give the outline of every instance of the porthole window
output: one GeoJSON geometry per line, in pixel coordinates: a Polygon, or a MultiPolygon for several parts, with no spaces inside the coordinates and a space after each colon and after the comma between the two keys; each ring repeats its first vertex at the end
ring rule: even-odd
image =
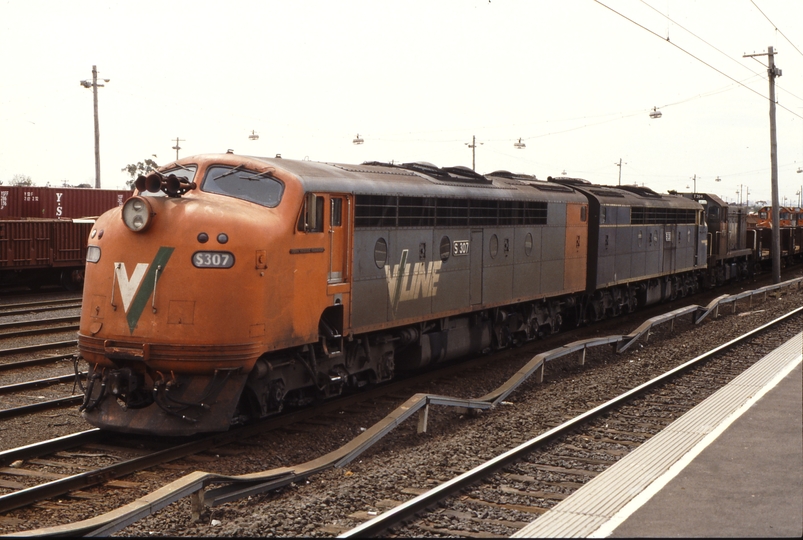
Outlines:
{"type": "Polygon", "coordinates": [[[439,249],[441,261],[445,261],[450,258],[451,252],[451,239],[447,236],[443,236],[440,242],[439,249]]]}
{"type": "Polygon", "coordinates": [[[498,238],[495,234],[491,236],[489,244],[489,250],[491,258],[495,258],[497,256],[498,252],[498,238]]]}
{"type": "Polygon", "coordinates": [[[386,240],[384,238],[380,238],[376,241],[374,253],[375,263],[378,268],[384,268],[387,262],[388,249],[386,240]]]}
{"type": "Polygon", "coordinates": [[[533,237],[531,233],[528,233],[525,238],[524,244],[524,248],[526,256],[530,256],[532,252],[533,244],[533,237]]]}

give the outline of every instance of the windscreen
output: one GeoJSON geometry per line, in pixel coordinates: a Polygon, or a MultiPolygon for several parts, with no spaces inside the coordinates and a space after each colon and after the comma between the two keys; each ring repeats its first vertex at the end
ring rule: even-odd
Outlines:
{"type": "Polygon", "coordinates": [[[205,192],[214,193],[234,197],[268,207],[275,207],[280,203],[284,188],[284,184],[270,176],[271,171],[259,173],[244,168],[240,166],[235,167],[227,166],[213,166],[208,169],[201,189],[205,192]]]}

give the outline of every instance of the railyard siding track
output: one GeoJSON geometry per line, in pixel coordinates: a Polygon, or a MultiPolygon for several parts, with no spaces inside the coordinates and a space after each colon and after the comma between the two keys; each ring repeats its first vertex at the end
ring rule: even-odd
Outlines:
{"type": "Polygon", "coordinates": [[[5,316],[13,314],[21,314],[34,312],[47,311],[52,307],[54,309],[62,309],[81,306],[81,297],[71,297],[73,298],[33,301],[31,302],[18,303],[0,304],[0,316],[5,316]]]}
{"type": "Polygon", "coordinates": [[[37,358],[4,363],[0,363],[0,371],[7,371],[39,365],[53,363],[67,359],[71,359],[74,355],[53,355],[44,357],[37,358]]]}
{"type": "Polygon", "coordinates": [[[21,354],[25,354],[47,350],[77,347],[77,340],[67,340],[65,341],[55,342],[33,345],[4,349],[0,349],[0,357],[21,354]]]}
{"type": "MultiPolygon", "coordinates": [[[[35,533],[53,534],[58,530],[65,534],[92,531],[96,533],[107,534],[119,529],[135,520],[159,509],[191,492],[196,492],[208,484],[220,481],[221,476],[204,473],[195,473],[159,490],[150,496],[130,504],[116,512],[113,516],[99,517],[80,524],[75,524],[75,528],[61,527],[55,529],[36,531],[28,531],[24,534],[35,533]]],[[[277,474],[277,469],[261,474],[254,474],[239,478],[240,483],[251,480],[251,488],[258,488],[273,487],[290,483],[286,477],[278,478],[283,474],[277,474]]],[[[315,470],[320,470],[331,465],[323,465],[322,461],[314,460],[318,462],[318,467],[311,468],[302,466],[296,467],[296,478],[302,478],[315,470]]],[[[208,491],[209,499],[206,501],[214,503],[216,495],[224,495],[228,487],[216,494],[208,491]]],[[[240,494],[257,493],[261,489],[247,489],[239,489],[240,494]]],[[[202,495],[194,499],[196,507],[206,498],[202,495]]],[[[341,460],[344,454],[340,453],[337,457],[341,460]]],[[[226,495],[217,500],[227,499],[226,495]]],[[[798,286],[801,280],[796,280],[798,286]]],[[[332,458],[331,462],[338,461],[332,458]]],[[[232,494],[229,488],[228,495],[232,494]]],[[[288,472],[285,467],[284,473],[288,472]]]]}

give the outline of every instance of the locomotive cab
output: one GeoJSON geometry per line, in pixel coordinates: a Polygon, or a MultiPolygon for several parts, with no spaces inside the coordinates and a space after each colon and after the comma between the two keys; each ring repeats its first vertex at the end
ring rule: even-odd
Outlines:
{"type": "Polygon", "coordinates": [[[91,365],[81,414],[93,425],[126,431],[181,435],[229,428],[244,383],[265,346],[264,340],[279,341],[271,332],[288,330],[267,324],[282,308],[285,275],[268,255],[288,230],[286,214],[299,206],[281,203],[286,199],[299,199],[299,190],[273,166],[260,161],[225,155],[185,159],[137,180],[137,193],[122,208],[109,211],[98,219],[90,235],[79,342],[80,355],[91,365]]]}

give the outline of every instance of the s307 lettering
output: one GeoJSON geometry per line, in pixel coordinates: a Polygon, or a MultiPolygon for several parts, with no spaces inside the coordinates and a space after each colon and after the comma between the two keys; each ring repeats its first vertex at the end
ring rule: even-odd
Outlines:
{"type": "Polygon", "coordinates": [[[198,251],[193,254],[192,261],[193,265],[198,268],[229,268],[233,266],[234,262],[234,256],[231,252],[213,251],[198,251]]]}
{"type": "Polygon", "coordinates": [[[452,252],[453,256],[461,256],[469,254],[469,246],[470,242],[468,240],[458,241],[457,240],[453,242],[453,247],[452,252]]]}

